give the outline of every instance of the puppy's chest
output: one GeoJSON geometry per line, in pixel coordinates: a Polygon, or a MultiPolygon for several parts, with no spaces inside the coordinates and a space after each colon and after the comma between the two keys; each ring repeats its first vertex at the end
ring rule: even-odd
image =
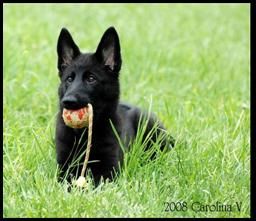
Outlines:
{"type": "MultiPolygon", "coordinates": [[[[107,160],[107,158],[111,158],[116,157],[118,156],[120,147],[116,137],[111,134],[96,134],[96,133],[92,135],[92,142],[91,147],[89,160],[107,160]]],[[[87,146],[87,137],[88,135],[86,131],[84,134],[78,134],[75,136],[75,140],[77,151],[77,152],[84,153],[83,156],[84,156],[87,146]]],[[[82,156],[81,161],[85,160],[82,156]]]]}

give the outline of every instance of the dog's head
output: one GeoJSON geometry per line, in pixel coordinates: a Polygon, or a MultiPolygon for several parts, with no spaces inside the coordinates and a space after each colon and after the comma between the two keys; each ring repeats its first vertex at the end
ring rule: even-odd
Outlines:
{"type": "Polygon", "coordinates": [[[79,48],[75,43],[69,31],[65,28],[62,29],[59,36],[57,45],[58,63],[59,76],[61,80],[61,83],[59,88],[60,106],[62,108],[64,107],[68,109],[78,109],[85,106],[89,103],[93,105],[95,112],[99,106],[101,110],[105,110],[105,106],[117,103],[119,96],[119,86],[118,77],[121,66],[121,56],[119,38],[116,31],[112,26],[106,30],[101,39],[95,52],[93,53],[81,53],[79,48]]]}

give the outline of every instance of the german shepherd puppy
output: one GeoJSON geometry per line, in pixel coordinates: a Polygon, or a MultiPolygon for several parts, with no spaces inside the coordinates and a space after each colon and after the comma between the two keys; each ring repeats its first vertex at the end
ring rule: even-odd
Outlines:
{"type": "MultiPolygon", "coordinates": [[[[101,39],[95,53],[81,53],[80,50],[73,40],[71,35],[66,28],[62,28],[58,40],[57,47],[59,76],[61,81],[58,92],[59,96],[59,112],[57,117],[56,130],[56,140],[57,162],[60,168],[59,181],[66,179],[70,182],[72,177],[77,177],[81,172],[87,140],[87,133],[86,129],[74,129],[65,125],[62,116],[63,108],[75,110],[87,106],[88,103],[92,104],[94,113],[93,120],[92,145],[91,151],[89,159],[88,169],[91,173],[96,185],[98,184],[101,178],[111,180],[120,168],[119,163],[122,165],[123,157],[123,152],[116,136],[113,130],[113,126],[125,147],[129,147],[134,139],[138,130],[140,119],[148,119],[144,136],[145,139],[152,129],[156,128],[155,132],[150,135],[151,142],[154,142],[160,134],[166,134],[164,127],[153,114],[148,118],[147,112],[142,112],[139,108],[124,104],[119,103],[120,88],[119,85],[119,73],[122,63],[119,39],[118,35],[113,26],[106,30],[101,39]]],[[[165,136],[161,145],[160,149],[170,148],[174,143],[173,139],[169,136],[165,136]]]]}

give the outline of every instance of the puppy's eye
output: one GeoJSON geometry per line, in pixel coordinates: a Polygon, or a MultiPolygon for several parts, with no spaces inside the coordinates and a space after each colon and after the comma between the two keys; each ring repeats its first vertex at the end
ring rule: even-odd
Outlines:
{"type": "Polygon", "coordinates": [[[96,77],[95,79],[94,75],[91,74],[89,75],[88,76],[86,79],[87,82],[90,83],[95,83],[96,81],[96,77]]]}
{"type": "Polygon", "coordinates": [[[73,82],[74,78],[73,76],[70,76],[65,80],[69,83],[73,82]]]}

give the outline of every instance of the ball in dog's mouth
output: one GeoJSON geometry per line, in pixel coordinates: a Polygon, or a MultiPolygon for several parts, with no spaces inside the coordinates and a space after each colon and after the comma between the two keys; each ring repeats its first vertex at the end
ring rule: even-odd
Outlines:
{"type": "Polygon", "coordinates": [[[88,127],[89,117],[88,107],[84,107],[76,110],[71,110],[64,108],[63,111],[62,116],[64,121],[66,125],[72,128],[81,128],[88,127]]]}

